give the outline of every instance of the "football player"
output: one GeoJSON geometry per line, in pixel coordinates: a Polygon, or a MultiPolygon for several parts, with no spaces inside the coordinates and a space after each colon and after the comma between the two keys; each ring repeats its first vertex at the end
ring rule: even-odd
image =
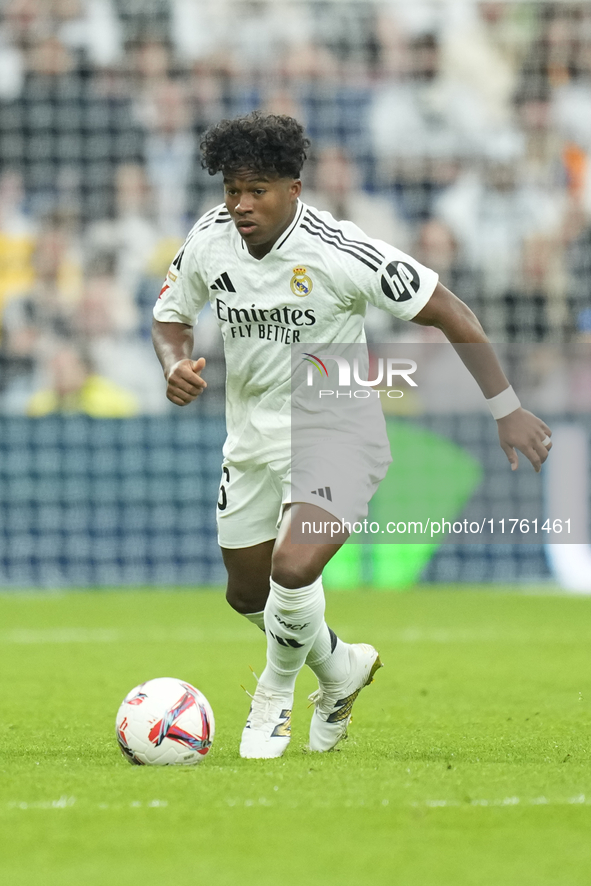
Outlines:
{"type": "MultiPolygon", "coordinates": [[[[292,346],[313,343],[364,343],[363,319],[368,302],[401,319],[439,328],[458,351],[483,393],[498,424],[499,441],[514,470],[521,450],[538,472],[551,447],[549,427],[521,407],[474,312],[439,282],[437,274],[386,242],[370,238],[350,221],[341,221],[302,202],[300,172],[310,143],[295,118],[255,113],[219,122],[205,133],[201,145],[204,168],[223,175],[224,202],[198,219],[171,265],[154,310],[153,341],[165,375],[169,401],[185,407],[205,391],[204,358],[193,360],[193,331],[200,310],[209,301],[222,331],[227,369],[227,432],[217,513],[219,541],[228,575],[227,600],[233,608],[266,632],[267,663],[257,685],[239,749],[244,758],[266,758],[282,756],[289,742],[292,701],[297,674],[306,662],[319,680],[310,729],[310,749],[327,752],[346,734],[353,702],[381,665],[377,650],[367,643],[345,643],[326,625],[322,570],[348,536],[346,528],[339,536],[303,544],[292,539],[291,527],[306,521],[360,520],[391,459],[386,437],[348,460],[348,475],[339,479],[349,492],[343,501],[300,491],[294,497],[291,479],[290,396],[292,346]],[[478,349],[460,347],[478,343],[478,349]]],[[[311,466],[309,490],[325,486],[325,473],[316,476],[311,466]]],[[[333,472],[330,489],[339,485],[338,467],[323,465],[333,472]]]]}

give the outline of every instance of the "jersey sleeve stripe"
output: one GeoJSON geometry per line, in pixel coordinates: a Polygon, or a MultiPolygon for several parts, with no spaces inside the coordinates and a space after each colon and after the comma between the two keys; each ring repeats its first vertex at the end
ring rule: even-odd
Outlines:
{"type": "Polygon", "coordinates": [[[221,211],[221,204],[218,205],[209,210],[201,216],[200,221],[203,221],[214,216],[218,211],[221,211]]]}
{"type": "Polygon", "coordinates": [[[353,240],[345,236],[339,228],[335,228],[329,225],[317,216],[308,208],[307,219],[314,227],[321,228],[327,233],[336,235],[343,245],[359,249],[364,255],[373,257],[380,264],[385,260],[385,256],[376,248],[370,243],[353,240]]]}
{"type": "Polygon", "coordinates": [[[326,243],[345,253],[347,253],[354,257],[374,271],[378,271],[380,266],[372,260],[371,261],[357,252],[345,247],[333,237],[330,237],[322,231],[315,230],[307,226],[304,220],[299,228],[306,231],[312,235],[318,237],[326,243]]]}
{"type": "Polygon", "coordinates": [[[205,214],[197,221],[196,225],[197,227],[203,224],[207,223],[214,218],[219,208],[217,207],[209,211],[205,214]]]}
{"type": "Polygon", "coordinates": [[[227,210],[218,206],[208,212],[198,220],[191,233],[203,231],[214,223],[225,223],[231,220],[231,217],[227,210]]]}
{"type": "Polygon", "coordinates": [[[173,266],[180,270],[185,250],[187,246],[196,234],[200,233],[212,225],[216,221],[217,223],[216,214],[223,223],[232,220],[224,205],[215,207],[203,215],[194,225],[189,232],[183,244],[172,261],[173,266]]]}
{"type": "Polygon", "coordinates": [[[217,223],[226,223],[230,221],[230,217],[226,218],[218,219],[213,218],[202,224],[196,228],[196,232],[200,232],[209,228],[212,224],[217,223]]]}
{"type": "Polygon", "coordinates": [[[277,245],[276,250],[280,249],[290,236],[297,226],[299,221],[303,214],[305,205],[301,204],[299,210],[296,217],[292,223],[290,227],[282,241],[277,245]]]}

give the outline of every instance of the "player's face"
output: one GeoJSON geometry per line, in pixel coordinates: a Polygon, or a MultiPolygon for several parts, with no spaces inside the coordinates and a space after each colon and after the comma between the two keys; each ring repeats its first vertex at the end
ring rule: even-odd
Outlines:
{"type": "Polygon", "coordinates": [[[297,199],[301,191],[301,180],[281,177],[272,174],[246,170],[224,175],[225,204],[234,222],[250,253],[256,258],[261,258],[268,253],[278,238],[289,225],[295,216],[297,199]]]}

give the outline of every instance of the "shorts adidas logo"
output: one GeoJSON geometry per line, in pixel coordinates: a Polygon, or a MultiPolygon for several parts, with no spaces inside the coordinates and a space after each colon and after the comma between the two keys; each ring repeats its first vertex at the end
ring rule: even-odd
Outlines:
{"type": "Polygon", "coordinates": [[[316,490],[311,490],[311,494],[319,495],[320,497],[325,498],[325,496],[328,501],[332,501],[331,487],[327,486],[323,488],[321,487],[316,490]]]}

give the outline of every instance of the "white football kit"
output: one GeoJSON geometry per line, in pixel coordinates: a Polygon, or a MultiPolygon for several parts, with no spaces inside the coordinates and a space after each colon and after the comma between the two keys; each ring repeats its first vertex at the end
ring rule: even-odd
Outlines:
{"type": "MultiPolygon", "coordinates": [[[[262,260],[252,257],[223,204],[208,212],[195,224],[171,265],[154,310],[155,320],[195,325],[200,311],[209,300],[222,332],[226,363],[226,412],[227,434],[218,512],[219,541],[223,548],[247,547],[275,537],[283,505],[293,500],[290,479],[292,345],[354,343],[365,342],[363,322],[368,302],[400,318],[410,320],[424,307],[436,287],[438,275],[387,243],[368,237],[352,222],[335,220],[330,214],[298,202],[294,220],[262,260]]],[[[312,497],[305,499],[346,520],[364,518],[368,503],[390,461],[385,434],[369,463],[365,457],[348,469],[359,474],[355,499],[344,505],[312,497]]],[[[310,471],[310,490],[332,485],[323,481],[332,468],[330,457],[310,471]]]]}

